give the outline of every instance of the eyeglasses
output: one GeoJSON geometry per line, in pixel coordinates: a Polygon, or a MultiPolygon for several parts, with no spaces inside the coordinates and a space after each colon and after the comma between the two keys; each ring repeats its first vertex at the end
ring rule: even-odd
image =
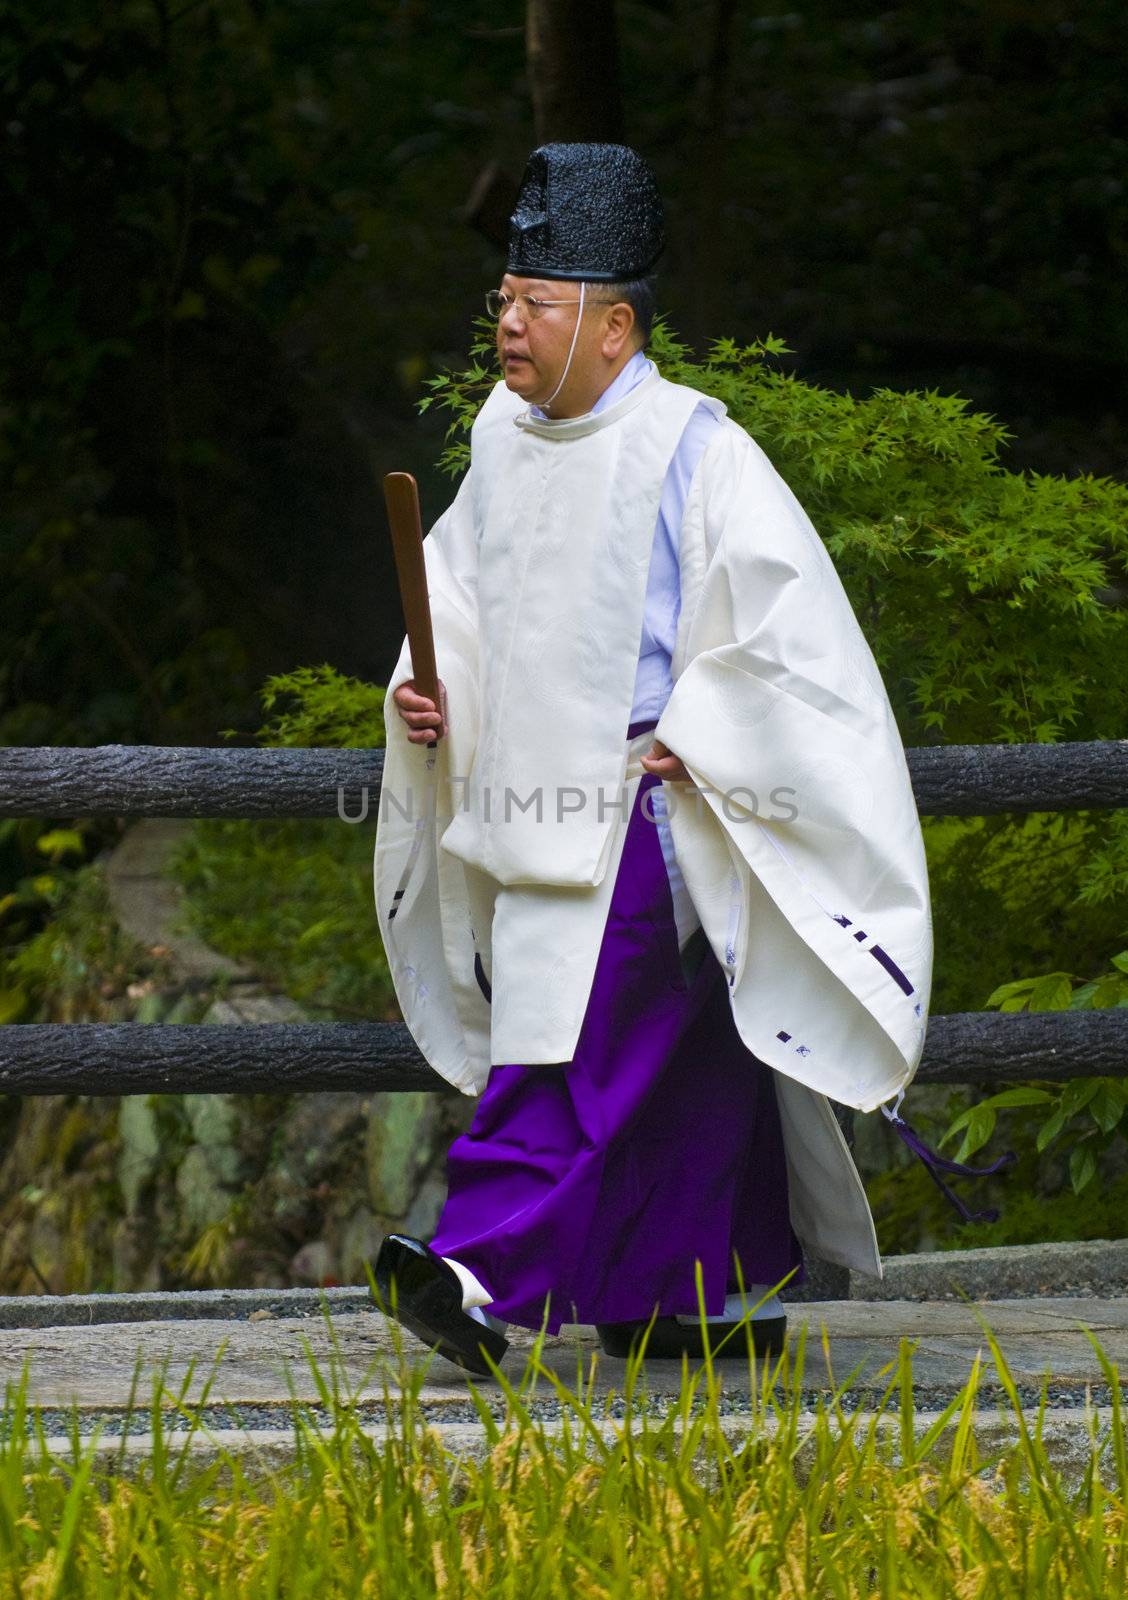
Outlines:
{"type": "MultiPolygon", "coordinates": [[[[524,320],[533,320],[541,315],[543,310],[549,306],[565,304],[579,304],[579,297],[570,297],[566,299],[539,299],[526,294],[510,295],[506,291],[494,289],[485,294],[486,307],[491,317],[500,318],[502,314],[515,304],[521,309],[524,320]]],[[[597,303],[590,296],[586,298],[585,304],[597,303]]]]}

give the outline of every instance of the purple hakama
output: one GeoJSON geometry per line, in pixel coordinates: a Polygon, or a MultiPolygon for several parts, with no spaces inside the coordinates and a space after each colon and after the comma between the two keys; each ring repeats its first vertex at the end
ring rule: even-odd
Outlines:
{"type": "Polygon", "coordinates": [[[694,1261],[701,1261],[707,1315],[721,1315],[727,1290],[736,1288],[735,1252],[743,1283],[776,1284],[797,1266],[793,1284],[803,1277],[801,1249],[790,1224],[785,1156],[771,1070],[741,1040],[732,1017],[725,974],[699,929],[686,948],[705,951],[692,976],[683,967],[667,870],[656,825],[641,808],[643,796],[661,780],[644,773],[629,822],[586,1012],[572,1061],[552,1065],[494,1064],[469,1130],[454,1141],[447,1156],[448,1196],[431,1246],[466,1266],[492,1295],[489,1314],[529,1328],[540,1328],[548,1301],[547,1332],[556,1333],[564,1320],[588,1323],[647,1319],[657,1305],[662,1315],[698,1314],[694,1261]]]}

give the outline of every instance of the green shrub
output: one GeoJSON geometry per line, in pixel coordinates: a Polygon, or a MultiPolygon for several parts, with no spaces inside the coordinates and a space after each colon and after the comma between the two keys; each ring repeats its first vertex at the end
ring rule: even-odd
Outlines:
{"type": "MultiPolygon", "coordinates": [[[[378,1019],[399,1017],[375,918],[371,875],[377,795],[371,794],[367,820],[350,825],[340,819],[256,821],[213,819],[196,822],[169,862],[169,871],[186,888],[185,919],[209,944],[234,959],[244,959],[313,1012],[378,1019]]],[[[269,677],[261,692],[262,707],[269,715],[255,735],[263,747],[380,748],[384,744],[383,688],[344,676],[325,663],[269,677]]]]}
{"type": "Polygon", "coordinates": [[[152,981],[167,973],[167,963],[124,932],[113,914],[102,867],[96,861],[71,869],[64,866],[24,879],[0,903],[0,910],[15,914],[22,909],[43,914],[42,925],[22,941],[0,946],[0,1023],[29,1021],[52,1022],[112,1020],[120,1011],[116,1004],[130,981],[152,981]]]}

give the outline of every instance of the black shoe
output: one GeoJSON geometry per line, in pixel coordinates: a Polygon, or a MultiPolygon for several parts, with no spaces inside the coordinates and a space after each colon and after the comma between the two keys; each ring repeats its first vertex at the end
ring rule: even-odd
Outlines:
{"type": "MultiPolygon", "coordinates": [[[[746,1328],[751,1330],[752,1347],[756,1356],[777,1355],[784,1349],[787,1321],[785,1316],[755,1319],[744,1324],[738,1321],[707,1324],[710,1350],[714,1359],[747,1359],[748,1342],[746,1328]]],[[[701,1360],[705,1355],[700,1321],[685,1325],[673,1317],[656,1317],[646,1343],[645,1358],[680,1359],[683,1353],[701,1360]]],[[[606,1354],[622,1358],[628,1357],[639,1343],[649,1324],[645,1321],[595,1324],[601,1347],[606,1354]]]]}
{"type": "Polygon", "coordinates": [[[504,1336],[477,1321],[462,1309],[462,1286],[455,1271],[425,1243],[407,1235],[389,1234],[383,1240],[372,1272],[384,1311],[395,1318],[422,1341],[465,1370],[483,1376],[492,1375],[482,1350],[498,1365],[509,1346],[504,1336]]]}

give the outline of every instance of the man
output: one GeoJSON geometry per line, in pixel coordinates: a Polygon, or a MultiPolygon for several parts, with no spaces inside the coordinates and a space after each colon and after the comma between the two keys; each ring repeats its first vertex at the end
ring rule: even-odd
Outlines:
{"type": "Polygon", "coordinates": [[[644,354],[653,300],[648,276],[664,245],[661,206],[650,168],[624,145],[550,144],[532,153],[518,200],[502,286],[492,296],[502,377],[473,424],[469,473],[424,544],[441,683],[439,707],[415,690],[406,642],[394,673],[374,874],[377,909],[400,1007],[426,1058],[456,1086],[482,1096],[472,1126],[450,1149],[448,1198],[432,1243],[390,1235],[376,1260],[376,1286],[406,1327],[473,1372],[502,1357],[508,1322],[555,1331],[564,1319],[595,1322],[605,1350],[622,1354],[656,1311],[650,1354],[700,1350],[696,1272],[718,1339],[748,1310],[756,1349],[779,1349],[786,1319],[772,1286],[802,1269],[802,1251],[881,1276],[870,1208],[827,1097],[871,1110],[909,1083],[922,1051],[933,955],[923,843],[900,739],[878,670],[821,540],[763,452],[715,399],[666,381],[644,354]]]}

